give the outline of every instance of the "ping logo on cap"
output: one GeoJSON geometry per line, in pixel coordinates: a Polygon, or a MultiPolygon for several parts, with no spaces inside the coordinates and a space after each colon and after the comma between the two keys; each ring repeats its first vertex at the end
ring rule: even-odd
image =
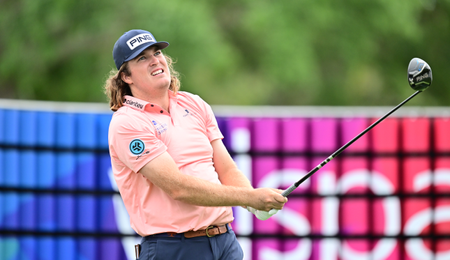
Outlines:
{"type": "Polygon", "coordinates": [[[154,38],[150,34],[146,33],[141,34],[137,35],[130,39],[126,42],[131,51],[132,50],[141,45],[145,43],[152,42],[156,42],[154,38]]]}

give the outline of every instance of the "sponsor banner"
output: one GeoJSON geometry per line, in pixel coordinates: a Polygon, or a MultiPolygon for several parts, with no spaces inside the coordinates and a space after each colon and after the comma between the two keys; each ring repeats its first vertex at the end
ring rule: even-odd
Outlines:
{"type": "MultiPolygon", "coordinates": [[[[450,259],[450,143],[449,139],[450,119],[446,117],[393,117],[383,121],[338,157],[329,162],[291,194],[285,208],[266,221],[261,221],[241,207],[233,207],[235,219],[232,224],[245,253],[245,260],[276,259],[306,259],[329,260],[358,259],[385,260],[450,259]]],[[[62,259],[66,256],[88,260],[134,259],[134,246],[140,239],[131,228],[128,216],[112,176],[107,137],[112,112],[107,114],[0,109],[0,226],[0,259],[62,259]]],[[[224,143],[238,166],[255,187],[287,188],[302,177],[340,147],[376,120],[363,117],[247,117],[218,117],[219,126],[225,137],[224,143]]],[[[131,99],[127,104],[138,108],[141,104],[134,104],[131,99]]]]}

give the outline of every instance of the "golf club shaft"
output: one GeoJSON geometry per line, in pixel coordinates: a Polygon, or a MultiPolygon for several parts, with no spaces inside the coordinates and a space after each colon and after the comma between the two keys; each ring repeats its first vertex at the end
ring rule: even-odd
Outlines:
{"type": "Polygon", "coordinates": [[[354,138],[348,142],[344,145],[323,161],[299,180],[289,187],[289,188],[282,192],[282,196],[286,197],[302,183],[310,177],[321,168],[337,156],[348,147],[374,127],[406,103],[422,91],[419,91],[421,90],[417,91],[394,108],[367,128],[354,138]]]}

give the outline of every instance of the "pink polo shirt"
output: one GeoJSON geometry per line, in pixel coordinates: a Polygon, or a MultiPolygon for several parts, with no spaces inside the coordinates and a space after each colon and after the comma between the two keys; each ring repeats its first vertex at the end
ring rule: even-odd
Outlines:
{"type": "Polygon", "coordinates": [[[114,113],[109,127],[109,147],[113,173],[124,203],[129,215],[132,228],[141,236],[166,232],[174,232],[179,233],[191,230],[203,229],[210,225],[220,225],[228,223],[233,220],[231,207],[207,207],[197,206],[173,200],[162,190],[139,173],[140,169],[149,162],[166,151],[170,154],[176,163],[181,173],[202,178],[214,183],[220,183],[212,161],[213,153],[211,142],[216,139],[223,138],[214,115],[210,106],[198,96],[185,92],[179,92],[175,95],[169,90],[170,104],[170,114],[159,106],[130,96],[125,96],[124,106],[114,113]]]}

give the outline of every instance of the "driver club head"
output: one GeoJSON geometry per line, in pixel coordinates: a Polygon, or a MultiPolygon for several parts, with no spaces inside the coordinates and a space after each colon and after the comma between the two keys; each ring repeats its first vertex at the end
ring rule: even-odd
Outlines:
{"type": "Polygon", "coordinates": [[[423,60],[419,58],[413,58],[410,62],[408,68],[408,82],[411,87],[415,90],[419,91],[423,91],[429,87],[431,85],[432,81],[432,74],[431,67],[423,60]]]}

